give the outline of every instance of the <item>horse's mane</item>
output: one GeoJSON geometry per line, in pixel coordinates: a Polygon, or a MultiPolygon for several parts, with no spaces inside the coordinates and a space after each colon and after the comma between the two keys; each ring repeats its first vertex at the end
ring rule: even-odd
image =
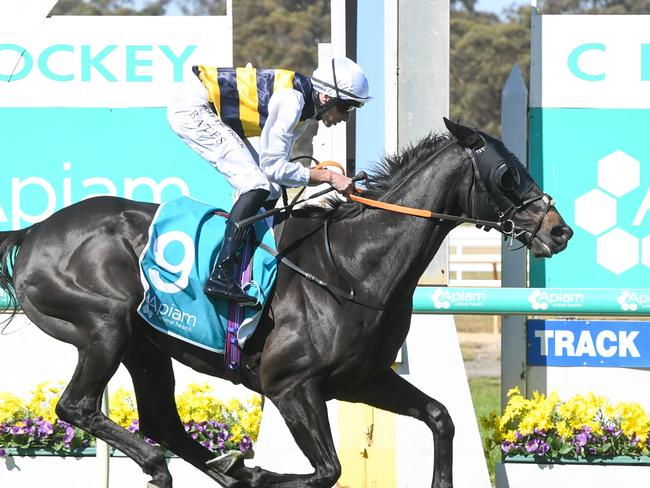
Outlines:
{"type": "MultiPolygon", "coordinates": [[[[394,156],[386,155],[379,162],[375,162],[373,168],[369,171],[363,196],[372,199],[379,199],[388,193],[406,177],[415,166],[433,157],[438,150],[449,138],[449,134],[435,134],[431,133],[417,142],[399,150],[394,156]]],[[[308,206],[301,209],[312,217],[319,218],[337,220],[354,215],[364,207],[359,203],[343,201],[335,197],[327,199],[328,208],[308,206]]]]}

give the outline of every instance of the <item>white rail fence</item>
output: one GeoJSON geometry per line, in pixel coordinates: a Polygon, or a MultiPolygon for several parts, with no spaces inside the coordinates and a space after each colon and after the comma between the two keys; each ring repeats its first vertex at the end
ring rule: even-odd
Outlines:
{"type": "MultiPolygon", "coordinates": [[[[449,286],[456,287],[501,287],[501,245],[502,239],[501,235],[495,231],[487,232],[469,224],[465,224],[456,228],[450,233],[449,286]]],[[[496,315],[492,317],[492,334],[499,334],[501,329],[501,317],[496,315]]]]}
{"type": "Polygon", "coordinates": [[[452,231],[450,235],[450,277],[449,286],[478,287],[497,287],[501,285],[501,235],[495,231],[486,232],[469,225],[462,225],[452,231]]]}

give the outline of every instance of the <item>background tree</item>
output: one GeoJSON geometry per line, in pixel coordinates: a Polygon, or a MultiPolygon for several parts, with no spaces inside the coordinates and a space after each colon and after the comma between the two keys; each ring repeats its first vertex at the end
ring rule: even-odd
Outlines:
{"type": "Polygon", "coordinates": [[[500,135],[501,91],[514,63],[518,63],[524,73],[528,73],[530,62],[530,8],[523,8],[510,12],[508,19],[502,22],[497,15],[479,12],[452,11],[451,24],[450,110],[452,118],[460,119],[489,133],[496,135],[500,135]]]}
{"type": "Polygon", "coordinates": [[[147,15],[156,16],[165,14],[170,0],[150,0],[146,3],[138,2],[139,7],[134,0],[59,0],[50,13],[50,15],[118,15],[122,16],[133,15],[147,15]]]}
{"type": "Polygon", "coordinates": [[[650,13],[650,0],[542,0],[540,6],[543,13],[550,14],[646,14],[650,13]]]}

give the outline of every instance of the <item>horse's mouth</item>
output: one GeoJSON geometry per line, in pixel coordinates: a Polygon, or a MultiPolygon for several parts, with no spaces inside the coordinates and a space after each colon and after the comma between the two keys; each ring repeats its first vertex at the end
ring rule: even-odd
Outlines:
{"type": "Polygon", "coordinates": [[[540,258],[549,258],[565,250],[568,244],[568,240],[560,242],[555,241],[550,245],[539,237],[537,235],[533,240],[533,241],[530,247],[530,250],[534,257],[540,258]]]}

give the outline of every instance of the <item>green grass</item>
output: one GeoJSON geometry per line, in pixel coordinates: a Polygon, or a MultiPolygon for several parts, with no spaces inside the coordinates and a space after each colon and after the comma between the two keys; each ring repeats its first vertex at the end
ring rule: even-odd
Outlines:
{"type": "MultiPolygon", "coordinates": [[[[480,417],[485,416],[492,412],[500,412],[500,378],[496,377],[477,377],[469,380],[470,390],[482,441],[487,435],[480,423],[480,417]]],[[[493,487],[495,483],[495,464],[499,462],[501,458],[500,454],[496,449],[486,453],[486,460],[493,487]]]]}

